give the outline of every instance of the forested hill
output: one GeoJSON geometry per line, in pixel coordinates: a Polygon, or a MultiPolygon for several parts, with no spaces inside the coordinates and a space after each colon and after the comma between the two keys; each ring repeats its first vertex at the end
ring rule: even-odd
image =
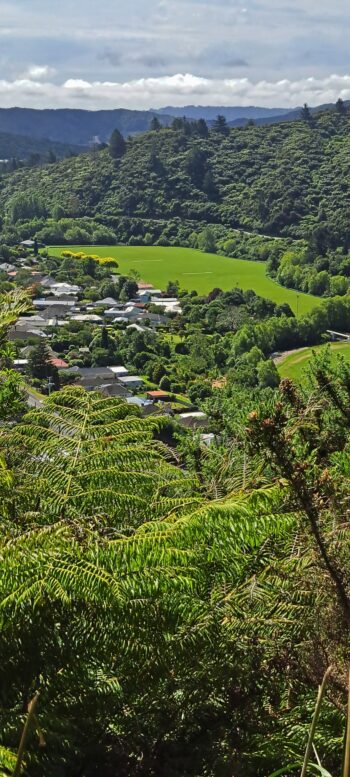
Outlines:
{"type": "Polygon", "coordinates": [[[44,138],[38,139],[31,137],[3,132],[0,131],[0,160],[7,160],[13,159],[22,160],[29,160],[35,156],[44,161],[50,158],[55,158],[62,159],[72,154],[81,153],[83,149],[77,145],[54,141],[44,138]]]}
{"type": "MultiPolygon", "coordinates": [[[[15,108],[0,108],[0,132],[14,133],[28,136],[38,139],[46,138],[52,140],[72,144],[87,146],[94,136],[98,136],[101,142],[107,142],[112,132],[116,127],[125,135],[147,131],[155,112],[144,110],[136,110],[122,109],[93,111],[78,109],[34,109],[13,107],[15,108]]],[[[170,122],[172,117],[160,116],[161,123],[165,125],[170,122]]]]}
{"type": "Polygon", "coordinates": [[[222,224],[226,227],[256,230],[266,234],[304,237],[316,229],[331,232],[333,244],[344,244],[350,236],[350,115],[345,111],[328,111],[306,120],[275,125],[229,129],[225,124],[208,132],[204,122],[190,123],[177,119],[174,128],[154,131],[129,139],[117,158],[113,158],[108,149],[74,158],[27,173],[22,170],[1,179],[0,206],[3,216],[15,194],[35,191],[42,199],[49,215],[54,205],[60,204],[65,214],[72,216],[94,215],[116,217],[124,216],[147,220],[180,218],[207,223],[222,224]]]}

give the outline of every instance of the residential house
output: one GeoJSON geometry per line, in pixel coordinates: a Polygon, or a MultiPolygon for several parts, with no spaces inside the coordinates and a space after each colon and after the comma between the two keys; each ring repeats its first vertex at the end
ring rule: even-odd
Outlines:
{"type": "Polygon", "coordinates": [[[49,276],[45,276],[42,280],[41,282],[41,286],[42,286],[49,289],[56,283],[55,279],[49,276]]]}
{"type": "Polygon", "coordinates": [[[148,331],[147,327],[140,326],[139,324],[133,323],[134,324],[129,324],[126,328],[126,330],[132,330],[137,331],[141,333],[148,331]]]}
{"type": "Polygon", "coordinates": [[[111,383],[103,383],[94,389],[100,392],[107,396],[112,397],[117,397],[122,398],[128,400],[129,396],[129,390],[117,382],[115,381],[111,383]]]}
{"type": "Polygon", "coordinates": [[[160,326],[164,326],[166,324],[168,320],[166,316],[161,314],[155,313],[150,313],[148,311],[144,317],[145,319],[149,320],[150,324],[152,328],[156,328],[160,326]]]}
{"type": "Polygon", "coordinates": [[[143,310],[141,310],[135,305],[127,305],[123,311],[122,310],[122,315],[131,320],[140,318],[143,314],[143,310]]]}
{"type": "Polygon", "coordinates": [[[168,392],[160,390],[153,390],[147,392],[147,398],[152,401],[155,402],[162,401],[162,402],[166,401],[170,401],[170,397],[168,392]]]}
{"type": "Polygon", "coordinates": [[[137,284],[139,292],[140,291],[149,290],[153,290],[153,285],[148,283],[142,282],[140,282],[137,284]]]}
{"type": "Polygon", "coordinates": [[[201,428],[207,426],[208,422],[208,417],[204,412],[200,411],[194,411],[192,412],[182,413],[176,416],[178,421],[183,427],[188,428],[201,428]]]}
{"type": "Polygon", "coordinates": [[[163,291],[159,289],[157,289],[151,288],[150,291],[151,295],[151,299],[153,298],[157,298],[162,297],[163,293],[163,291]]]}
{"type": "Polygon", "coordinates": [[[104,384],[109,384],[116,380],[116,379],[111,372],[108,367],[98,366],[100,367],[73,367],[69,368],[69,372],[76,375],[77,381],[88,390],[95,389],[104,384]]]}
{"type": "Polygon", "coordinates": [[[59,300],[51,298],[47,298],[37,298],[33,300],[33,305],[36,309],[40,310],[45,318],[50,317],[54,317],[65,316],[69,313],[73,312],[75,308],[75,300],[59,300]]]}
{"type": "Polygon", "coordinates": [[[139,302],[146,304],[150,302],[151,298],[151,294],[150,290],[139,290],[137,293],[137,298],[139,302]]]}
{"type": "Polygon", "coordinates": [[[83,323],[85,322],[94,323],[99,324],[97,323],[102,323],[102,317],[97,315],[98,314],[75,314],[70,316],[71,321],[75,321],[83,323]]]}
{"type": "Polygon", "coordinates": [[[15,265],[5,262],[0,264],[0,271],[7,273],[11,272],[16,270],[16,269],[15,265]]]}
{"type": "Polygon", "coordinates": [[[117,323],[115,324],[122,323],[128,323],[129,319],[124,316],[119,316],[114,318],[112,323],[117,323]]]}
{"type": "MultiPolygon", "coordinates": [[[[36,245],[36,241],[32,239],[27,239],[22,241],[21,241],[19,245],[27,249],[34,249],[35,245],[36,245]]],[[[45,244],[37,241],[37,244],[38,248],[44,248],[45,244]]]]}
{"type": "Polygon", "coordinates": [[[13,364],[14,368],[19,372],[24,372],[29,364],[29,360],[25,358],[14,359],[13,364]]]}
{"type": "Polygon", "coordinates": [[[22,340],[26,340],[29,338],[33,339],[37,341],[48,336],[42,329],[36,328],[35,329],[34,325],[32,329],[23,329],[12,327],[9,331],[8,335],[10,340],[14,340],[18,341],[22,340]]]}
{"type": "Polygon", "coordinates": [[[104,311],[104,315],[106,318],[110,318],[112,319],[120,317],[124,315],[123,313],[124,307],[123,305],[118,305],[120,306],[115,306],[107,309],[104,311]]]}
{"type": "Polygon", "coordinates": [[[137,396],[133,396],[126,399],[128,404],[133,405],[139,407],[141,411],[143,416],[146,416],[157,412],[157,409],[152,401],[146,399],[142,397],[137,396]]]}
{"type": "Polygon", "coordinates": [[[60,358],[53,356],[50,360],[51,364],[55,367],[60,370],[69,368],[69,364],[64,360],[60,358]]]}
{"type": "Polygon", "coordinates": [[[153,296],[152,292],[151,303],[155,304],[165,309],[165,313],[176,313],[181,314],[182,310],[179,302],[177,298],[165,298],[159,299],[153,296]]]}
{"type": "Polygon", "coordinates": [[[81,291],[81,287],[77,285],[71,284],[64,282],[58,282],[60,283],[54,281],[50,286],[50,292],[56,296],[75,295],[81,291]]]}
{"type": "Polygon", "coordinates": [[[109,366],[108,369],[113,373],[116,378],[127,375],[128,373],[128,369],[123,366],[109,366]]]}
{"type": "Polygon", "coordinates": [[[118,378],[119,382],[127,388],[132,389],[141,388],[144,384],[144,382],[142,378],[138,376],[132,375],[125,375],[118,378]]]}
{"type": "Polygon", "coordinates": [[[16,322],[12,328],[16,330],[26,330],[34,328],[32,327],[37,327],[44,328],[48,326],[47,322],[43,316],[35,314],[27,317],[23,316],[18,318],[16,322]]]}
{"type": "Polygon", "coordinates": [[[107,297],[105,298],[97,301],[93,303],[95,308],[96,307],[104,307],[111,308],[118,307],[119,303],[118,300],[117,300],[112,297],[107,297]]]}

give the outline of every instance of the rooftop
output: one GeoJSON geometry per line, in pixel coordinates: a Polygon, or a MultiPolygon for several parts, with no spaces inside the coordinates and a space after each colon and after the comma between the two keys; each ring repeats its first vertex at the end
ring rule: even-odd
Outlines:
{"type": "Polygon", "coordinates": [[[153,289],[153,288],[152,284],[141,282],[137,284],[140,291],[144,291],[153,289]]]}
{"type": "Polygon", "coordinates": [[[128,374],[128,370],[123,366],[108,366],[108,369],[112,371],[115,375],[126,375],[128,374]]]}
{"type": "Polygon", "coordinates": [[[54,357],[50,359],[51,364],[57,368],[58,369],[65,369],[69,367],[68,363],[64,360],[60,358],[58,358],[54,357]]]}
{"type": "Polygon", "coordinates": [[[156,390],[152,391],[148,391],[146,395],[154,399],[168,399],[169,397],[169,392],[168,392],[161,390],[156,390]]]}
{"type": "Polygon", "coordinates": [[[143,383],[143,379],[139,376],[135,375],[124,375],[126,376],[122,376],[118,379],[123,383],[128,384],[130,384],[134,382],[138,382],[141,384],[143,383]]]}
{"type": "Polygon", "coordinates": [[[128,404],[132,404],[141,407],[147,407],[152,405],[152,401],[146,399],[142,397],[134,396],[136,397],[128,397],[126,400],[128,404]]]}

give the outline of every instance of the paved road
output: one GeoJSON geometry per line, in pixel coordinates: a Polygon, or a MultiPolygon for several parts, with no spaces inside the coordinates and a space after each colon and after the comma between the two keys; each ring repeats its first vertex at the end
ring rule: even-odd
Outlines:
{"type": "Polygon", "coordinates": [[[28,404],[29,406],[34,408],[38,408],[42,407],[43,403],[43,400],[42,400],[33,393],[31,391],[28,387],[26,390],[28,399],[28,404]]]}

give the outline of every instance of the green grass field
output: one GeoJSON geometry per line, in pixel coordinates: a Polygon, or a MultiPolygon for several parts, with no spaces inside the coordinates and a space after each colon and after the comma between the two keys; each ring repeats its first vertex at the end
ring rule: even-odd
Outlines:
{"type": "MultiPolygon", "coordinates": [[[[282,378],[286,378],[286,377],[299,382],[303,379],[305,369],[306,369],[312,357],[313,352],[318,352],[322,349],[326,348],[328,346],[323,345],[319,346],[315,346],[312,348],[302,348],[287,356],[277,365],[279,373],[282,378]]],[[[350,343],[335,342],[330,344],[330,347],[333,355],[341,354],[348,363],[350,363],[350,343]]]]}
{"type": "Polygon", "coordinates": [[[112,256],[118,261],[120,271],[125,274],[137,269],[143,281],[152,283],[156,288],[165,289],[169,280],[179,281],[181,289],[196,290],[200,294],[204,294],[217,287],[228,290],[236,286],[244,290],[252,289],[258,294],[279,303],[287,302],[295,313],[302,314],[309,311],[321,302],[320,298],[314,297],[283,288],[266,276],[264,263],[224,257],[205,253],[192,249],[168,247],[90,246],[58,246],[49,248],[52,254],[60,256],[65,248],[74,251],[82,251],[103,257],[112,256]]]}

